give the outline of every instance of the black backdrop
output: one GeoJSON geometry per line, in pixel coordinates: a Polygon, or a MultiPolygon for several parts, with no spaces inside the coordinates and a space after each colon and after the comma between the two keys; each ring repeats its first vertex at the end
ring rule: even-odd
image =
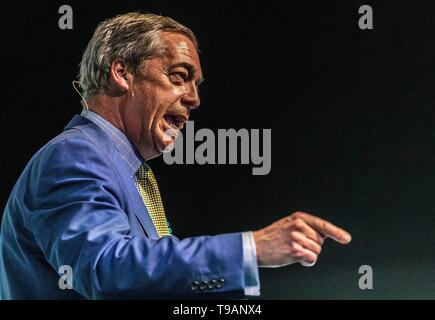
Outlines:
{"type": "Polygon", "coordinates": [[[98,21],[120,13],[141,10],[170,16],[192,28],[200,42],[202,65],[206,80],[201,89],[202,106],[191,115],[196,128],[272,128],[272,170],[268,176],[252,176],[249,165],[187,165],[167,166],[160,157],[152,161],[175,233],[181,237],[258,229],[295,210],[304,210],[328,219],[349,230],[353,236],[352,244],[344,247],[328,240],[316,267],[306,268],[296,265],[279,269],[261,269],[262,299],[394,299],[435,298],[434,252],[435,168],[434,57],[435,3],[431,1],[265,1],[261,2],[155,1],[70,1],[44,2],[0,1],[1,105],[1,156],[0,203],[3,207],[15,181],[32,154],[61,130],[71,117],[80,111],[79,98],[71,86],[83,51],[98,21]],[[358,7],[370,3],[374,12],[374,29],[363,31],[358,28],[358,7]],[[70,4],[74,12],[74,30],[60,30],[58,8],[63,4],[70,4]],[[358,268],[366,264],[372,266],[374,273],[374,290],[360,290],[358,268]]]}

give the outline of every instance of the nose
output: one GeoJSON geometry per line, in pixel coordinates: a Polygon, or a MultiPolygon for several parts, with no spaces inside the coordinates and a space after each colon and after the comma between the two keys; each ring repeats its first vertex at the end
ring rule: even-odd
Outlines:
{"type": "Polygon", "coordinates": [[[181,101],[183,105],[187,107],[191,110],[198,108],[200,104],[200,99],[198,89],[195,84],[191,83],[189,83],[189,84],[186,88],[186,92],[182,97],[181,101]]]}

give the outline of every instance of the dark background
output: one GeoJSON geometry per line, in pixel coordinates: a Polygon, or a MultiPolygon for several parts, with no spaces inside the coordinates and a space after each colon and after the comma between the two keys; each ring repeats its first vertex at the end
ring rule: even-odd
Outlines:
{"type": "Polygon", "coordinates": [[[44,2],[0,1],[1,120],[0,205],[2,209],[15,181],[33,153],[62,130],[71,117],[80,111],[79,98],[71,86],[83,51],[99,21],[117,14],[138,10],[167,15],[187,25],[197,34],[206,81],[201,88],[202,106],[191,115],[196,128],[268,128],[272,129],[272,170],[268,176],[251,176],[251,165],[166,165],[160,157],[150,162],[157,175],[169,217],[176,234],[181,237],[258,229],[298,209],[313,213],[331,221],[350,231],[354,241],[345,247],[328,240],[316,267],[306,268],[296,265],[278,269],[260,269],[262,299],[435,299],[434,217],[435,203],[435,157],[434,103],[435,3],[431,1],[290,1],[237,2],[233,1],[69,1],[44,2]],[[74,30],[58,29],[58,8],[63,4],[70,4],[74,11],[74,30]],[[358,7],[370,4],[374,12],[374,30],[358,29],[358,7]],[[360,290],[358,268],[366,264],[372,266],[374,273],[374,290],[360,290]]]}

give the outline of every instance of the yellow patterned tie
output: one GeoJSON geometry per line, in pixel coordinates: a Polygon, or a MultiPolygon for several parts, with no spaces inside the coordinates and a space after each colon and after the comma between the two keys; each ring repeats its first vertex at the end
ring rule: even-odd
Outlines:
{"type": "Polygon", "coordinates": [[[139,169],[137,173],[137,180],[136,184],[139,192],[148,211],[158,234],[160,238],[161,237],[171,235],[171,230],[167,221],[163,205],[157,183],[153,173],[150,167],[144,162],[139,169]]]}

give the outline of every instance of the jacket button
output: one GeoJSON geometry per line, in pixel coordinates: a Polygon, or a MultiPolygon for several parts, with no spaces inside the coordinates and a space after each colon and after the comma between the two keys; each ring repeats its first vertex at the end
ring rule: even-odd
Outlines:
{"type": "Polygon", "coordinates": [[[218,280],[217,281],[216,287],[218,288],[222,288],[224,286],[225,280],[222,278],[218,280]]]}
{"type": "Polygon", "coordinates": [[[198,281],[194,281],[191,286],[191,290],[194,291],[196,291],[199,287],[199,283],[198,281]]]}
{"type": "Polygon", "coordinates": [[[212,289],[216,288],[217,284],[217,281],[215,280],[210,280],[208,283],[208,289],[212,290],[212,289]]]}
{"type": "Polygon", "coordinates": [[[203,291],[208,288],[208,283],[206,281],[202,281],[199,286],[199,288],[202,292],[203,291]]]}

